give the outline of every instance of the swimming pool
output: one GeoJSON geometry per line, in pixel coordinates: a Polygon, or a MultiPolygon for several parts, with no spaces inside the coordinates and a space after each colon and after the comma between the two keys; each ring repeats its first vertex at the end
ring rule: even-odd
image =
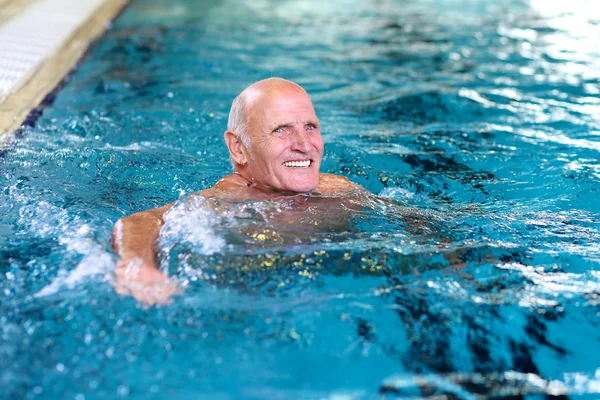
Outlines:
{"type": "Polygon", "coordinates": [[[600,23],[589,2],[570,2],[570,14],[539,1],[365,1],[187,1],[145,0],[132,3],[38,116],[34,116],[0,158],[0,275],[1,301],[0,384],[2,398],[180,398],[332,398],[522,396],[597,397],[600,390],[598,316],[600,311],[599,134],[600,23]],[[238,215],[193,231],[204,218],[192,202],[188,224],[173,226],[162,242],[163,264],[186,288],[171,306],[142,308],[133,299],[116,295],[110,283],[115,260],[110,244],[111,224],[124,215],[164,204],[207,187],[231,170],[222,137],[231,100],[247,83],[270,76],[281,76],[299,82],[311,95],[322,123],[326,149],[323,171],[342,174],[384,198],[365,205],[363,213],[347,218],[348,230],[309,235],[299,242],[263,241],[229,243],[223,228],[242,223],[261,225],[279,204],[254,204],[238,212],[251,214],[240,223],[238,215]]]}

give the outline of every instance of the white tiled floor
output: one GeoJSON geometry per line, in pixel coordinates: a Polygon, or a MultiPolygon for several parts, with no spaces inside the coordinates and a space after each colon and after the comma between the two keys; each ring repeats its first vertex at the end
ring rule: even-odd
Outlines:
{"type": "Polygon", "coordinates": [[[32,74],[36,72],[48,57],[52,56],[93,13],[101,4],[104,0],[39,0],[0,27],[0,103],[11,93],[17,90],[32,74]]]}

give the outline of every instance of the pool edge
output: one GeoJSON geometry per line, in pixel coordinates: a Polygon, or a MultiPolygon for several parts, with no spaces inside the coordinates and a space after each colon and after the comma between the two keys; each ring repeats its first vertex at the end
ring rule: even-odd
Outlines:
{"type": "Polygon", "coordinates": [[[0,25],[8,21],[29,6],[38,0],[0,0],[0,25]]]}
{"type": "Polygon", "coordinates": [[[27,119],[31,112],[35,110],[43,101],[62,81],[76,65],[85,54],[90,45],[104,33],[114,18],[129,4],[131,0],[105,0],[87,20],[79,27],[75,31],[59,50],[52,54],[30,78],[15,92],[10,94],[0,105],[0,148],[5,146],[13,135],[27,119]]]}

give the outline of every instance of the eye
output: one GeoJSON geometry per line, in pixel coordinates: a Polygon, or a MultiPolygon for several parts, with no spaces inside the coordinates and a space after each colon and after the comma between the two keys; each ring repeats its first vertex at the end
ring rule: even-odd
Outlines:
{"type": "Polygon", "coordinates": [[[306,130],[311,131],[311,130],[315,130],[316,128],[317,127],[313,124],[309,124],[306,126],[306,130]]]}
{"type": "Polygon", "coordinates": [[[275,129],[272,131],[275,133],[281,133],[283,132],[283,128],[279,127],[275,129]]]}

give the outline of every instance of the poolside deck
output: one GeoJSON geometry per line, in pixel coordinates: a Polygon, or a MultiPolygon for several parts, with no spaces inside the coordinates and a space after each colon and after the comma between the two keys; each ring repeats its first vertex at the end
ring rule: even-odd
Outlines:
{"type": "Polygon", "coordinates": [[[16,130],[20,127],[27,117],[60,82],[76,64],[83,55],[91,42],[101,35],[109,25],[111,20],[123,9],[129,0],[0,0],[0,146],[16,130]]]}

